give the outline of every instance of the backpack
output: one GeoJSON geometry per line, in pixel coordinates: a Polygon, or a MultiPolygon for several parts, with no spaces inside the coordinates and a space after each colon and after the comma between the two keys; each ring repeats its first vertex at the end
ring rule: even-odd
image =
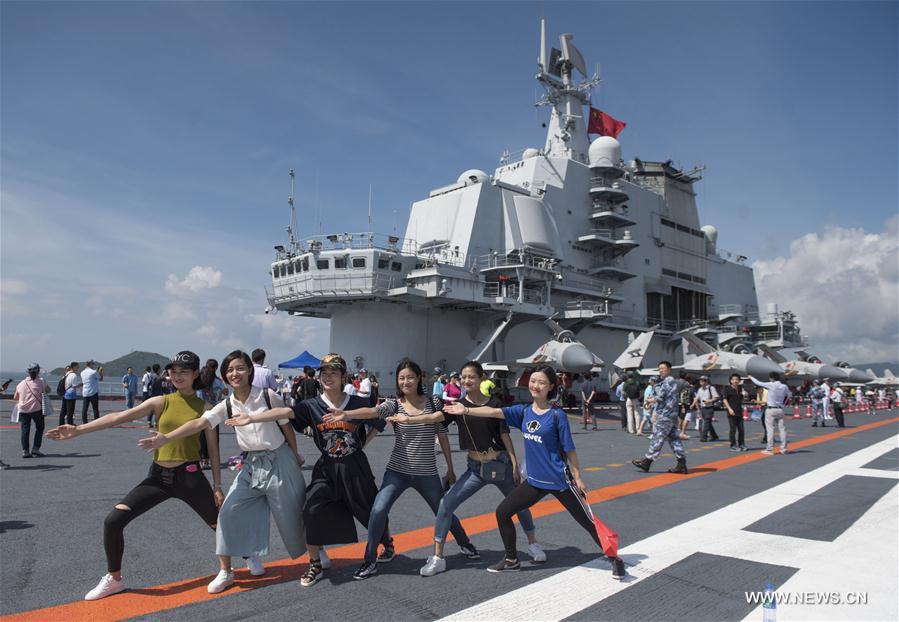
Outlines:
{"type": "Polygon", "coordinates": [[[59,381],[56,388],[56,393],[57,397],[63,397],[65,392],[65,388],[66,378],[67,374],[65,374],[59,381]]]}
{"type": "Polygon", "coordinates": [[[302,381],[299,392],[301,396],[301,399],[312,399],[318,396],[319,392],[319,383],[314,379],[309,378],[302,381]]]}
{"type": "Polygon", "coordinates": [[[694,391],[692,385],[685,382],[680,391],[679,396],[679,404],[688,406],[692,403],[694,395],[694,391]]]}
{"type": "Polygon", "coordinates": [[[633,380],[629,380],[624,383],[623,388],[623,392],[625,396],[629,399],[636,399],[640,397],[641,392],[639,383],[633,380]]]}

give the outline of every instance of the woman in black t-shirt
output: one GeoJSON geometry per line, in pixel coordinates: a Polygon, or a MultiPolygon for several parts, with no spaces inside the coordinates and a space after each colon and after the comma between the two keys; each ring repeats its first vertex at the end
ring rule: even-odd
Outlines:
{"type": "Polygon", "coordinates": [[[724,390],[724,402],[728,415],[730,449],[734,451],[746,451],[745,443],[744,422],[742,418],[743,400],[741,384],[743,379],[737,374],[732,374],[729,380],[729,384],[724,390]]]}
{"type": "MultiPolygon", "coordinates": [[[[454,512],[465,501],[486,485],[493,484],[506,496],[520,483],[520,475],[513,445],[505,421],[497,419],[460,415],[443,414],[447,424],[455,422],[458,428],[460,449],[468,450],[467,469],[441,500],[435,523],[435,546],[434,553],[420,570],[421,576],[431,576],[445,570],[444,545],[454,512]]],[[[466,362],[461,371],[461,385],[466,392],[460,403],[466,407],[488,406],[498,408],[502,406],[501,400],[483,395],[479,387],[485,379],[483,368],[477,361],[466,362]]],[[[536,540],[533,519],[529,509],[518,513],[519,521],[528,538],[530,554],[535,562],[540,563],[546,561],[546,555],[536,540]]]]}

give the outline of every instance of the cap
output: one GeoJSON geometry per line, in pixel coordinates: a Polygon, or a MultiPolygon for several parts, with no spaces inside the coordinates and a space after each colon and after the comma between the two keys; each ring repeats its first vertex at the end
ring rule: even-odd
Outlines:
{"type": "Polygon", "coordinates": [[[166,370],[176,366],[197,371],[200,369],[200,360],[197,354],[190,351],[182,351],[177,353],[165,367],[166,370]]]}
{"type": "Polygon", "coordinates": [[[37,362],[33,362],[28,365],[28,366],[26,371],[29,373],[40,370],[40,366],[37,362]]]}
{"type": "Polygon", "coordinates": [[[360,375],[361,374],[366,374],[368,373],[367,369],[363,368],[359,370],[360,375]]]}
{"type": "Polygon", "coordinates": [[[479,384],[479,389],[482,394],[487,397],[491,397],[493,390],[495,390],[496,386],[495,382],[489,379],[485,379],[479,384]]]}
{"type": "Polygon", "coordinates": [[[709,381],[709,377],[705,375],[704,375],[699,378],[700,381],[709,381]]]}
{"type": "Polygon", "coordinates": [[[347,366],[345,360],[339,354],[333,353],[329,353],[322,358],[320,364],[319,369],[337,369],[344,373],[347,371],[347,366]]]}
{"type": "Polygon", "coordinates": [[[460,378],[460,373],[455,371],[450,374],[450,378],[460,378]]]}
{"type": "Polygon", "coordinates": [[[820,385],[820,381],[817,379],[815,379],[812,381],[813,385],[818,386],[820,385]]]}

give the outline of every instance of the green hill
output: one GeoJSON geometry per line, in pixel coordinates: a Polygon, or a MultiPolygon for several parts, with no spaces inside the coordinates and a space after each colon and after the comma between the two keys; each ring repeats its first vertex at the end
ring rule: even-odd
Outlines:
{"type": "MultiPolygon", "coordinates": [[[[132,367],[138,376],[146,367],[157,363],[164,367],[169,362],[170,358],[157,353],[138,351],[132,351],[131,353],[109,361],[100,363],[104,370],[104,375],[111,377],[118,375],[124,375],[128,366],[132,367]]],[[[55,376],[61,376],[65,368],[56,368],[49,373],[55,376]]],[[[82,370],[86,362],[81,361],[82,370]]]]}

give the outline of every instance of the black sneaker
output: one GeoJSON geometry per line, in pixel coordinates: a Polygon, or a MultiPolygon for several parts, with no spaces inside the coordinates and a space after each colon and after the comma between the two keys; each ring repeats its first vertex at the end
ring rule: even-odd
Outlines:
{"type": "Polygon", "coordinates": [[[471,559],[480,559],[480,553],[473,544],[469,542],[470,543],[460,545],[460,549],[462,553],[467,557],[471,559]]]}
{"type": "Polygon", "coordinates": [[[363,562],[361,566],[353,573],[353,579],[358,580],[362,580],[370,577],[378,573],[377,562],[363,562]]]}
{"type": "Polygon", "coordinates": [[[493,565],[488,567],[486,571],[494,573],[520,571],[520,562],[517,560],[509,560],[504,558],[493,565]]]}
{"type": "Polygon", "coordinates": [[[45,455],[37,449],[33,449],[31,453],[33,457],[44,457],[45,455]]]}
{"type": "Polygon", "coordinates": [[[29,451],[25,450],[22,454],[22,458],[32,458],[32,455],[29,451]]]}
{"type": "Polygon", "coordinates": [[[387,563],[393,560],[395,556],[395,550],[394,543],[392,538],[390,538],[379,555],[378,556],[376,561],[379,563],[387,563]]]}
{"type": "Polygon", "coordinates": [[[625,565],[623,561],[619,556],[610,560],[612,565],[612,575],[614,579],[622,580],[626,575],[626,569],[625,565]]]}

